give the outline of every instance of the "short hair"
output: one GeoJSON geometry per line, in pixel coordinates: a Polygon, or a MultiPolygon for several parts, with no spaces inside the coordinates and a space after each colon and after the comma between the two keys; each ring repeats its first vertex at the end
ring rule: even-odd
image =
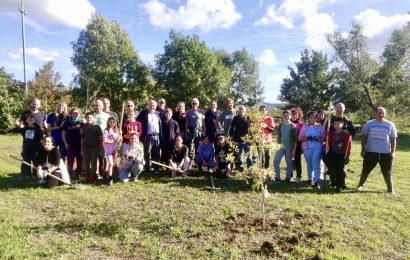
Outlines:
{"type": "Polygon", "coordinates": [[[383,111],[386,115],[387,111],[384,107],[378,106],[380,107],[376,107],[375,112],[376,112],[376,114],[379,109],[383,110],[383,111]]]}
{"type": "Polygon", "coordinates": [[[139,137],[137,133],[135,132],[134,132],[130,134],[130,137],[135,136],[137,137],[137,140],[139,140],[139,137]]]}
{"type": "Polygon", "coordinates": [[[308,118],[313,115],[316,116],[316,112],[314,111],[309,111],[309,113],[308,111],[306,115],[307,117],[308,118]]]}
{"type": "Polygon", "coordinates": [[[207,135],[203,135],[201,139],[201,140],[205,140],[205,138],[208,138],[209,140],[209,136],[207,135]]]}
{"type": "Polygon", "coordinates": [[[173,110],[170,108],[166,108],[168,109],[165,109],[164,113],[168,113],[173,114],[173,110]]]}
{"type": "Polygon", "coordinates": [[[344,124],[344,122],[343,118],[337,117],[335,117],[333,121],[333,123],[335,123],[342,122],[340,123],[344,124]]]}
{"type": "Polygon", "coordinates": [[[80,114],[80,109],[77,107],[72,107],[69,112],[71,115],[76,109],[80,114]]]}
{"type": "Polygon", "coordinates": [[[262,104],[259,108],[259,110],[265,109],[268,110],[267,106],[263,105],[262,104]]]}
{"type": "Polygon", "coordinates": [[[282,115],[289,114],[290,115],[291,114],[290,110],[284,110],[282,113],[282,115]]]}
{"type": "Polygon", "coordinates": [[[85,117],[89,116],[91,116],[89,115],[94,116],[92,112],[87,112],[85,115],[85,117]]]}
{"type": "Polygon", "coordinates": [[[226,103],[230,102],[234,102],[235,101],[231,98],[227,98],[226,103]]]}
{"type": "Polygon", "coordinates": [[[34,115],[31,113],[26,116],[26,120],[30,118],[31,118],[35,119],[34,115]]]}

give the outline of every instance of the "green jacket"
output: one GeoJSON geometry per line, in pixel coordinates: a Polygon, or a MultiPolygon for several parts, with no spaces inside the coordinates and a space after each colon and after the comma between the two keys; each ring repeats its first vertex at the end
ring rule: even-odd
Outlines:
{"type": "MultiPolygon", "coordinates": [[[[296,144],[298,140],[298,136],[297,132],[296,125],[292,123],[290,123],[291,127],[291,134],[290,138],[291,148],[292,150],[295,144],[296,144]]],[[[278,129],[278,136],[277,140],[278,144],[281,144],[281,127],[283,123],[280,123],[278,129]]]]}

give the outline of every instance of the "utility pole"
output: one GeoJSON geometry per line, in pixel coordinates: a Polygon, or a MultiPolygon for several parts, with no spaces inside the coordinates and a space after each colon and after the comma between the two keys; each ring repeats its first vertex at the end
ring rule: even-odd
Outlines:
{"type": "Polygon", "coordinates": [[[21,0],[21,4],[19,10],[21,14],[22,26],[22,34],[23,52],[23,63],[24,75],[25,93],[28,94],[27,78],[26,71],[26,62],[25,43],[25,22],[24,17],[26,14],[24,9],[24,5],[23,0],[21,0]]]}

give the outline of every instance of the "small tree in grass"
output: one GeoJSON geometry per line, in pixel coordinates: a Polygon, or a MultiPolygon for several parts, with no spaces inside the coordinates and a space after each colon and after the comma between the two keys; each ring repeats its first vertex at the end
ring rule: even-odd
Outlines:
{"type": "Polygon", "coordinates": [[[261,192],[261,206],[262,224],[265,228],[266,218],[266,200],[270,195],[267,188],[267,183],[270,178],[272,178],[268,169],[264,169],[262,161],[263,163],[264,150],[269,149],[271,153],[277,151],[280,147],[275,140],[270,143],[267,142],[264,133],[264,128],[266,127],[263,122],[266,115],[257,111],[251,110],[246,114],[250,119],[251,123],[249,129],[248,134],[243,138],[244,142],[247,142],[251,144],[251,151],[259,153],[257,159],[252,169],[248,169],[244,172],[246,177],[247,183],[252,185],[253,190],[261,192]]]}

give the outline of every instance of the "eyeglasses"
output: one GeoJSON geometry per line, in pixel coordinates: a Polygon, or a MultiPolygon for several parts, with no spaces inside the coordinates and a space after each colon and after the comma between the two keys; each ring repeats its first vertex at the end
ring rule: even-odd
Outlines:
{"type": "Polygon", "coordinates": [[[132,107],[134,105],[127,105],[127,107],[132,107]]]}
{"type": "Polygon", "coordinates": [[[190,103],[193,105],[198,105],[198,103],[190,103]]]}

